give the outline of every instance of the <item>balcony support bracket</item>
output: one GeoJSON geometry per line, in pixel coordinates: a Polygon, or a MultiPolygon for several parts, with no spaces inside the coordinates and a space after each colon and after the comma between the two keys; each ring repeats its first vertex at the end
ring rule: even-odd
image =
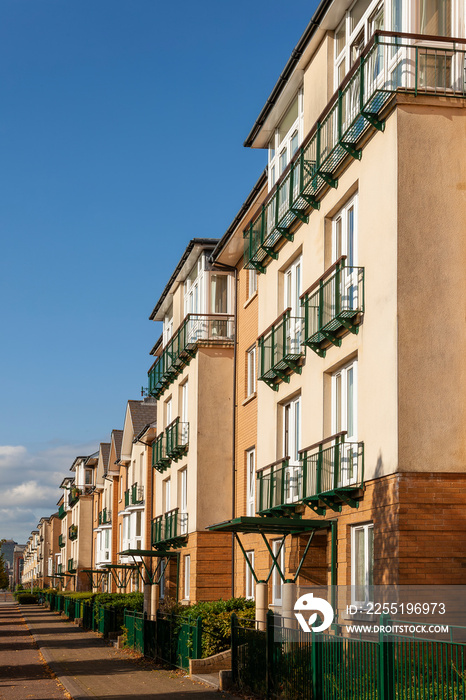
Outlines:
{"type": "Polygon", "coordinates": [[[365,111],[361,111],[361,115],[374,127],[379,131],[383,132],[385,128],[385,120],[381,120],[375,115],[371,113],[365,111]]]}
{"type": "Polygon", "coordinates": [[[349,331],[354,334],[358,334],[359,332],[359,325],[358,325],[351,321],[347,319],[339,318],[339,322],[349,331]]]}
{"type": "Polygon", "coordinates": [[[309,222],[309,216],[305,215],[301,210],[295,208],[291,208],[290,210],[296,217],[298,219],[302,222],[306,224],[309,222]]]}
{"type": "Polygon", "coordinates": [[[359,501],[356,500],[348,495],[346,491],[342,490],[336,490],[336,492],[340,499],[346,504],[353,508],[358,508],[359,506],[359,501]]]}
{"type": "Polygon", "coordinates": [[[316,210],[320,210],[320,209],[321,204],[319,200],[318,202],[315,197],[306,194],[302,194],[301,196],[310,206],[316,210]]]}
{"type": "Polygon", "coordinates": [[[261,247],[268,256],[275,260],[278,259],[278,253],[273,250],[274,249],[267,246],[263,245],[261,247]]]}
{"type": "Polygon", "coordinates": [[[321,332],[324,337],[331,343],[336,347],[340,347],[342,342],[341,338],[339,338],[335,337],[332,333],[325,332],[327,331],[322,330],[321,332]]]}
{"type": "Polygon", "coordinates": [[[362,154],[362,149],[357,149],[351,144],[340,140],[340,144],[344,150],[354,158],[354,159],[361,160],[362,154]]]}
{"type": "Polygon", "coordinates": [[[264,274],[265,274],[266,270],[266,268],[260,263],[251,259],[249,262],[252,267],[258,272],[264,274]]]}
{"type": "Polygon", "coordinates": [[[286,240],[292,242],[294,239],[294,234],[290,233],[289,232],[287,228],[278,226],[277,225],[276,229],[286,240]]]}
{"type": "Polygon", "coordinates": [[[340,513],[342,508],[342,506],[338,504],[337,504],[330,498],[325,496],[319,495],[319,499],[329,508],[335,512],[340,513]]]}
{"type": "Polygon", "coordinates": [[[309,508],[318,515],[321,516],[325,516],[326,512],[326,508],[318,505],[318,504],[311,501],[309,502],[304,501],[309,508]]]}
{"type": "Polygon", "coordinates": [[[326,172],[322,171],[319,170],[317,174],[318,174],[321,178],[327,185],[336,189],[338,186],[338,180],[337,178],[333,178],[331,173],[326,172]]]}

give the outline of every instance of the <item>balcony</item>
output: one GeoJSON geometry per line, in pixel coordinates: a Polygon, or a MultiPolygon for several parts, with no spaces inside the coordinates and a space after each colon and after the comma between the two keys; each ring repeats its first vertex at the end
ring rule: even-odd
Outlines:
{"type": "Polygon", "coordinates": [[[128,507],[131,503],[131,489],[127,489],[125,492],[125,507],[128,507]]]}
{"type": "Polygon", "coordinates": [[[262,335],[259,339],[260,362],[259,375],[259,380],[263,381],[274,390],[278,390],[278,382],[281,381],[290,382],[290,375],[293,371],[301,375],[301,359],[305,356],[302,348],[303,336],[303,318],[290,316],[291,310],[287,309],[262,335]]]}
{"type": "Polygon", "coordinates": [[[60,533],[58,540],[59,547],[62,548],[65,546],[65,539],[63,535],[61,534],[60,533]]]}
{"type": "Polygon", "coordinates": [[[69,527],[68,534],[69,540],[72,541],[76,540],[78,536],[78,526],[76,525],[72,525],[69,527]]]}
{"type": "Polygon", "coordinates": [[[331,345],[340,346],[342,341],[341,337],[347,331],[357,334],[364,310],[364,268],[346,266],[346,256],[343,256],[326,271],[301,297],[301,303],[304,308],[304,344],[309,347],[321,357],[325,357],[327,347],[331,345]]]}
{"type": "Polygon", "coordinates": [[[67,569],[68,573],[76,573],[77,567],[77,562],[72,558],[71,557],[68,561],[67,569]]]}
{"type": "Polygon", "coordinates": [[[181,422],[178,416],[166,429],[166,454],[172,461],[177,461],[188,452],[189,441],[189,423],[185,422],[181,422]]]}
{"type": "Polygon", "coordinates": [[[60,519],[63,519],[66,515],[65,505],[63,504],[59,505],[58,516],[60,519]]]}
{"type": "Polygon", "coordinates": [[[99,526],[104,525],[111,524],[111,520],[112,516],[110,509],[104,508],[103,510],[99,512],[98,517],[98,522],[99,526]]]}
{"type": "Polygon", "coordinates": [[[57,573],[58,575],[62,575],[64,573],[63,569],[63,565],[61,563],[57,565],[57,573]]]}
{"type": "Polygon", "coordinates": [[[139,505],[143,503],[144,499],[144,490],[143,486],[138,486],[137,482],[132,485],[131,490],[131,505],[139,505]]]}
{"type": "Polygon", "coordinates": [[[178,507],[168,512],[153,519],[151,530],[151,541],[152,547],[159,549],[163,549],[172,547],[177,548],[186,545],[187,541],[188,525],[188,513],[180,513],[178,507]]]}
{"type": "Polygon", "coordinates": [[[381,31],[377,31],[368,43],[362,54],[341,84],[291,162],[263,204],[261,209],[244,232],[244,267],[264,273],[269,261],[278,257],[278,248],[281,241],[293,239],[292,227],[300,221],[307,223],[309,211],[320,208],[320,201],[327,187],[337,187],[337,177],[343,161],[348,157],[361,159],[363,141],[370,129],[384,130],[384,111],[393,95],[398,92],[408,92],[416,97],[420,94],[453,97],[466,96],[465,40],[425,37],[381,31]],[[420,39],[424,40],[422,44],[413,42],[420,39]]]}
{"type": "Polygon", "coordinates": [[[160,472],[163,473],[167,469],[170,464],[171,458],[167,457],[166,448],[166,435],[163,431],[157,438],[154,445],[152,455],[152,466],[160,472]]]}
{"type": "Polygon", "coordinates": [[[183,322],[166,345],[154,363],[148,374],[149,380],[149,394],[158,398],[163,392],[176,378],[189,363],[196,353],[200,343],[232,343],[234,335],[234,321],[233,316],[222,314],[209,315],[205,314],[188,314],[183,322]]]}
{"type": "Polygon", "coordinates": [[[78,501],[81,494],[81,489],[80,489],[76,487],[72,487],[70,490],[69,501],[69,507],[72,508],[78,501]]]}
{"type": "Polygon", "coordinates": [[[256,480],[256,511],[262,515],[289,513],[296,505],[304,503],[319,515],[324,515],[327,507],[336,512],[341,512],[342,503],[357,508],[361,497],[364,483],[364,446],[362,442],[345,442],[344,438],[346,433],[342,432],[300,451],[301,458],[299,465],[290,465],[288,457],[257,471],[256,480]]]}

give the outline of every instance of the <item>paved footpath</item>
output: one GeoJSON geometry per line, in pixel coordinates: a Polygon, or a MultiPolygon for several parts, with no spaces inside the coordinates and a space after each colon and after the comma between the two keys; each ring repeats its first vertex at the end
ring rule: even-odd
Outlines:
{"type": "Polygon", "coordinates": [[[73,624],[62,619],[59,615],[37,605],[27,605],[17,606],[12,596],[7,594],[5,602],[3,592],[0,596],[0,700],[52,700],[64,698],[78,700],[91,697],[118,700],[134,697],[144,700],[234,700],[233,696],[192,680],[178,672],[165,669],[109,645],[96,633],[84,631],[73,624]]]}

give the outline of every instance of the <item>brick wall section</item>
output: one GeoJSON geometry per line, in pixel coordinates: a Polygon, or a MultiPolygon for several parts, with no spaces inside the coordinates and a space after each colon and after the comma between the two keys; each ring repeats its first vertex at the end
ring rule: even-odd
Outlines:
{"type": "MultiPolygon", "coordinates": [[[[466,474],[401,473],[367,482],[363,498],[357,509],[343,506],[341,514],[327,510],[326,519],[334,519],[338,522],[337,535],[337,584],[351,585],[351,526],[370,522],[374,522],[374,584],[425,585],[447,585],[464,584],[466,577],[466,474]]],[[[330,529],[321,534],[316,533],[297,584],[308,585],[330,582],[331,548],[330,529]]],[[[271,557],[259,535],[240,535],[244,548],[255,550],[256,573],[259,579],[266,578],[271,564],[271,557]]],[[[296,570],[308,536],[287,538],[286,572],[293,574],[296,570]]],[[[245,561],[238,547],[236,557],[237,576],[236,595],[244,594],[245,561]]],[[[306,509],[305,518],[322,519],[306,509]]],[[[268,588],[271,603],[271,586],[268,588]]]]}

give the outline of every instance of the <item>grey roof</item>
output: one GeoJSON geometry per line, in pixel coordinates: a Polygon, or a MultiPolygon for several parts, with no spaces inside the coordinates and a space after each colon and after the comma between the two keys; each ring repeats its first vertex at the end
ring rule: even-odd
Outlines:
{"type": "Polygon", "coordinates": [[[131,415],[134,435],[139,435],[142,430],[147,426],[156,421],[156,401],[155,400],[147,400],[143,401],[129,400],[128,404],[131,415]]]}
{"type": "Polygon", "coordinates": [[[100,449],[101,451],[104,464],[104,468],[108,466],[109,455],[110,453],[110,447],[111,447],[110,443],[100,443],[100,449]]]}
{"type": "Polygon", "coordinates": [[[115,429],[112,431],[112,435],[113,441],[115,445],[115,453],[116,460],[120,459],[123,434],[123,430],[115,429]]]}

